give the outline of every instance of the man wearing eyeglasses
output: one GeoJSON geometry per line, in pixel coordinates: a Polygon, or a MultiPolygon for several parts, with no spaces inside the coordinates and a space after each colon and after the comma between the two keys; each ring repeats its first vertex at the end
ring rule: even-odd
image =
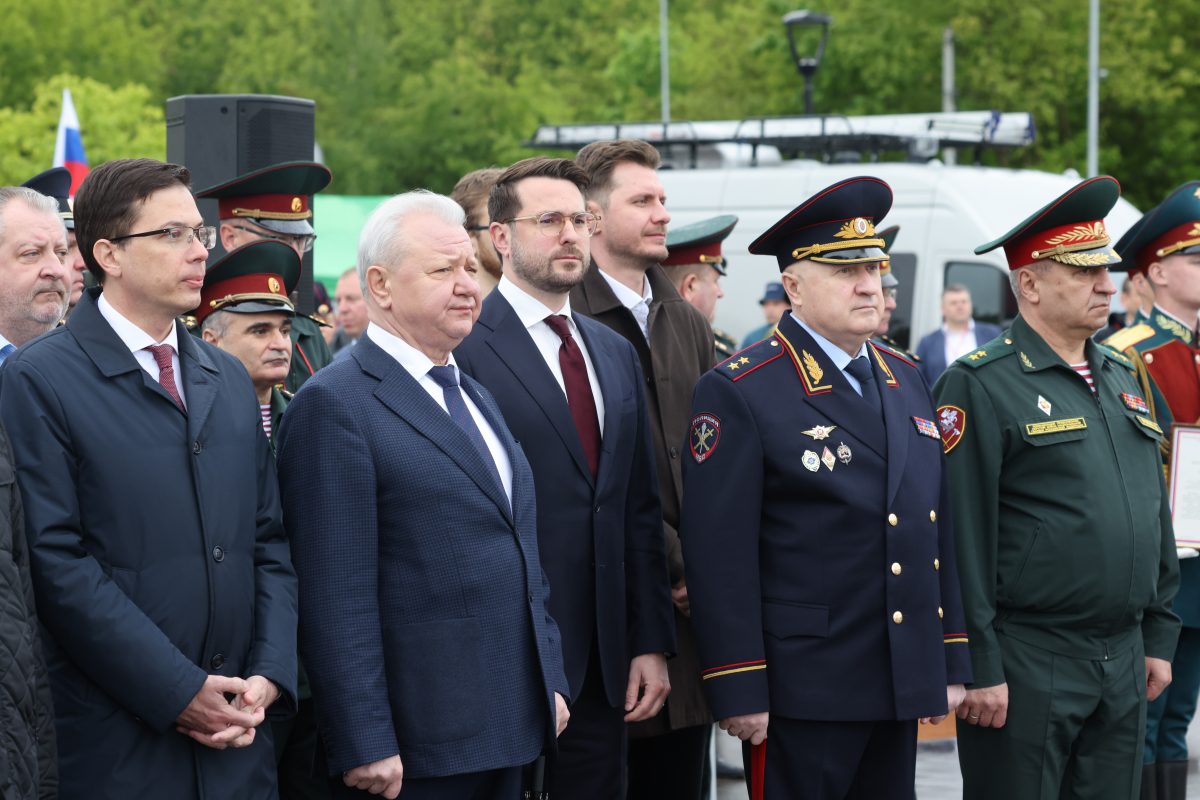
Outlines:
{"type": "MultiPolygon", "coordinates": [[[[326,188],[332,180],[332,174],[324,165],[313,162],[288,162],[259,169],[195,193],[197,198],[218,199],[219,232],[222,248],[228,252],[250,242],[265,239],[281,242],[293,248],[301,258],[312,250],[316,235],[312,223],[311,197],[326,188]]],[[[300,313],[294,317],[291,337],[295,349],[286,384],[288,391],[295,392],[314,372],[332,361],[332,355],[320,329],[323,322],[300,313]]]]}
{"type": "Polygon", "coordinates": [[[550,796],[576,800],[624,798],[625,722],[648,719],[660,711],[670,689],[665,658],[675,647],[652,447],[640,368],[633,347],[605,327],[574,312],[568,295],[587,270],[590,238],[599,220],[584,208],[585,173],[569,160],[538,157],[515,163],[498,180],[489,198],[492,240],[502,259],[503,277],[485,302],[475,328],[454,353],[460,367],[490,390],[534,470],[540,557],[551,586],[549,608],[561,631],[564,666],[571,693],[571,723],[561,737],[549,770],[550,796]]]}
{"type": "Polygon", "coordinates": [[[99,286],[87,290],[66,323],[9,358],[0,374],[0,418],[10,433],[18,482],[22,490],[31,569],[54,698],[62,797],[153,797],[214,798],[275,796],[274,753],[265,715],[294,712],[296,700],[296,582],[281,522],[274,464],[250,377],[237,358],[189,335],[176,317],[198,306],[215,229],[205,226],[189,189],[187,168],[148,159],[110,161],[91,171],[78,191],[74,220],[82,253],[99,286]]]}

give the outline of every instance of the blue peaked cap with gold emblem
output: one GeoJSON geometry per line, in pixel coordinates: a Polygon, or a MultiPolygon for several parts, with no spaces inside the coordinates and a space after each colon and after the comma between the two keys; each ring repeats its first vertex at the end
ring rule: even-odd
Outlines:
{"type": "Polygon", "coordinates": [[[843,180],[822,190],[791,211],[748,246],[751,253],[776,256],[781,271],[797,261],[808,260],[830,264],[839,264],[881,261],[887,257],[883,249],[885,242],[876,232],[875,226],[887,215],[894,197],[890,186],[878,177],[861,176],[843,180]]]}

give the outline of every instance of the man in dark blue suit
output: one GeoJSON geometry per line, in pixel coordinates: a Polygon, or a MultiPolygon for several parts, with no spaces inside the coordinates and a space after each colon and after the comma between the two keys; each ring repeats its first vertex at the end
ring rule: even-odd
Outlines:
{"type": "Polygon", "coordinates": [[[1001,329],[995,325],[974,321],[970,292],[964,285],[950,284],[945,287],[942,294],[942,306],[943,326],[923,337],[917,347],[918,367],[931,387],[953,362],[962,356],[974,352],[1002,334],[1001,329]]]}
{"type": "Polygon", "coordinates": [[[468,334],[480,308],[477,266],[460,207],[448,198],[421,191],[389,198],[369,217],[360,239],[358,268],[371,322],[352,353],[312,377],[288,406],[276,441],[285,516],[300,580],[302,656],[312,685],[332,786],[338,796],[402,795],[407,799],[516,798],[521,792],[521,768],[550,748],[567,721],[566,688],[557,628],[547,609],[548,584],[539,563],[533,474],[488,392],[458,370],[450,351],[468,334]]]}
{"type": "Polygon", "coordinates": [[[825,190],[799,206],[750,245],[751,253],[776,255],[794,312],[783,315],[774,335],[714,367],[697,385],[689,437],[681,531],[692,612],[710,704],[723,729],[742,739],[751,798],[911,800],[913,796],[917,721],[938,721],[962,700],[970,673],[939,435],[932,400],[914,365],[890,349],[870,342],[883,305],[878,265],[885,256],[874,226],[891,208],[891,189],[876,178],[851,178],[825,190]]]}
{"type": "Polygon", "coordinates": [[[605,327],[571,310],[568,293],[583,277],[588,263],[589,239],[600,220],[585,208],[586,172],[567,159],[531,158],[511,166],[499,179],[489,198],[492,238],[502,258],[503,278],[487,299],[474,331],[454,353],[462,368],[490,390],[529,458],[538,490],[538,530],[542,559],[552,587],[550,608],[562,631],[564,661],[573,699],[571,726],[561,739],[550,773],[551,796],[580,800],[623,797],[625,721],[645,720],[660,711],[670,689],[664,655],[674,650],[674,631],[656,474],[639,361],[631,344],[605,327]]]}

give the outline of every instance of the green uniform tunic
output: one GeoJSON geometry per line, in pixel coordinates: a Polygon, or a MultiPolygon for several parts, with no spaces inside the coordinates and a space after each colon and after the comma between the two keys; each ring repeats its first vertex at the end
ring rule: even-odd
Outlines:
{"type": "Polygon", "coordinates": [[[935,390],[953,500],[959,567],[976,688],[1009,684],[1009,722],[1001,729],[958,725],[965,796],[975,798],[1050,798],[1067,797],[1137,797],[1145,711],[1143,655],[1171,659],[1180,625],[1169,607],[1179,583],[1179,570],[1159,459],[1160,428],[1143,410],[1141,393],[1126,357],[1088,341],[1085,351],[1098,394],[1018,316],[1010,332],[957,361],[938,381],[935,390]]]}
{"type": "Polygon", "coordinates": [[[332,362],[332,355],[317,323],[311,319],[301,314],[297,314],[293,319],[291,334],[294,350],[290,369],[285,384],[288,391],[294,393],[314,372],[332,362]]]}

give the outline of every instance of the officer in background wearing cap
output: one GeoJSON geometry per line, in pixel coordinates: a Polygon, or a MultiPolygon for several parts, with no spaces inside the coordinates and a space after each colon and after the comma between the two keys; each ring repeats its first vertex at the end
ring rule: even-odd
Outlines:
{"type": "MultiPolygon", "coordinates": [[[[726,274],[727,261],[721,250],[722,243],[736,226],[738,219],[735,215],[722,215],[689,225],[670,229],[667,237],[668,257],[660,263],[664,271],[681,296],[704,315],[711,327],[715,319],[717,301],[725,296],[719,282],[726,274]]],[[[713,326],[715,352],[718,361],[731,356],[736,350],[736,341],[725,332],[713,326]]]]}
{"type": "Polygon", "coordinates": [[[1169,683],[1179,621],[1169,608],[1180,580],[1169,507],[1163,487],[1159,447],[1163,435],[1125,357],[1092,341],[1091,335],[1105,323],[1114,288],[1107,269],[1119,261],[1102,221],[1120,197],[1116,180],[1103,176],[1082,182],[976,252],[1004,248],[1019,312],[1009,331],[954,362],[934,386],[954,508],[959,563],[974,679],[958,712],[957,734],[965,797],[989,800],[1080,798],[1129,800],[1138,796],[1147,695],[1152,701],[1169,683]]]}
{"type": "MultiPolygon", "coordinates": [[[[290,245],[301,258],[312,249],[316,236],[312,223],[311,196],[328,187],[333,175],[324,165],[312,162],[288,162],[259,169],[196,193],[196,198],[214,198],[218,200],[219,234],[223,249],[229,251],[252,241],[267,239],[290,245]]],[[[295,350],[286,384],[288,391],[295,392],[314,372],[332,361],[332,355],[320,329],[324,322],[298,313],[294,318],[291,336],[295,350]]]]}
{"type": "MultiPolygon", "coordinates": [[[[1164,472],[1171,465],[1170,436],[1173,423],[1194,424],[1200,421],[1200,351],[1196,329],[1200,306],[1200,181],[1192,181],[1177,188],[1156,208],[1148,212],[1116,245],[1123,262],[1113,269],[1141,273],[1152,288],[1156,302],[1143,322],[1116,332],[1104,343],[1121,351],[1135,366],[1141,395],[1146,401],[1147,411],[1165,433],[1162,443],[1164,472]]],[[[1172,684],[1148,707],[1142,796],[1146,800],[1185,798],[1188,767],[1187,729],[1195,713],[1200,685],[1200,559],[1194,558],[1200,540],[1175,539],[1181,555],[1179,591],[1171,610],[1181,618],[1182,626],[1172,666],[1172,684]]]]}
{"type": "Polygon", "coordinates": [[[900,283],[891,270],[890,262],[890,252],[900,228],[897,224],[886,229],[877,231],[877,236],[883,240],[882,250],[889,258],[881,263],[880,271],[884,302],[883,311],[873,341],[891,348],[916,364],[921,359],[910,351],[902,347],[888,335],[893,313],[897,306],[897,290],[900,283]]]}
{"type": "Polygon", "coordinates": [[[681,532],[705,689],[721,727],[742,740],[750,798],[913,800],[918,720],[938,722],[959,703],[970,672],[942,467],[943,459],[931,397],[915,366],[891,349],[871,343],[883,304],[878,264],[886,258],[874,226],[891,209],[892,189],[878,178],[858,177],[837,183],[804,202],[751,244],[750,253],[775,255],[792,308],[771,337],[723,362],[703,376],[696,387],[685,464],[684,510],[681,532]]]}
{"type": "MultiPolygon", "coordinates": [[[[193,313],[198,326],[196,331],[205,341],[237,357],[247,369],[258,397],[264,430],[274,449],[274,435],[291,395],[283,386],[289,371],[292,352],[290,335],[295,314],[291,293],[299,281],[302,263],[294,248],[269,240],[258,240],[232,250],[207,270],[199,308],[193,313]]],[[[293,719],[271,722],[277,760],[280,797],[313,799],[330,797],[325,776],[314,776],[317,742],[317,728],[309,684],[301,663],[298,678],[298,710],[293,719]]]]}
{"type": "Polygon", "coordinates": [[[790,303],[782,283],[776,282],[770,282],[765,285],[764,296],[758,301],[762,308],[766,323],[747,334],[740,345],[742,350],[756,343],[762,341],[774,333],[778,321],[790,307],[790,303]]]}
{"type": "Polygon", "coordinates": [[[85,287],[86,268],[76,240],[73,212],[69,196],[71,176],[65,167],[54,167],[26,181],[21,185],[57,200],[59,217],[63,220],[67,233],[68,247],[65,263],[68,268],[69,297],[67,316],[79,300],[85,287]]]}

